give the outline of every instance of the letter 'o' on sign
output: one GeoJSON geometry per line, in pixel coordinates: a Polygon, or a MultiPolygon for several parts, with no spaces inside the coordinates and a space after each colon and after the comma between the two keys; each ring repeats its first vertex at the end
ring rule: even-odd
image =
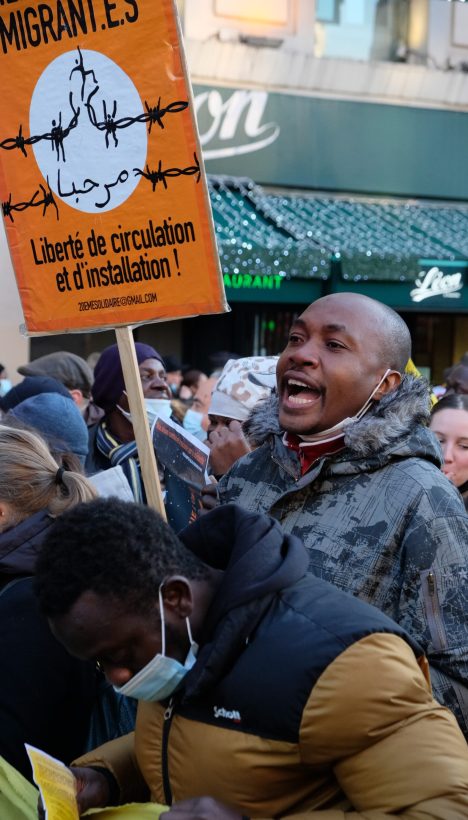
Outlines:
{"type": "Polygon", "coordinates": [[[46,67],[37,81],[31,100],[29,130],[32,135],[48,134],[50,138],[35,142],[33,149],[38,166],[54,193],[71,207],[87,213],[103,213],[124,203],[141,181],[141,175],[135,174],[134,168],[144,168],[147,154],[147,130],[142,102],[133,81],[114,61],[97,51],[75,49],[59,56],[46,67]]]}

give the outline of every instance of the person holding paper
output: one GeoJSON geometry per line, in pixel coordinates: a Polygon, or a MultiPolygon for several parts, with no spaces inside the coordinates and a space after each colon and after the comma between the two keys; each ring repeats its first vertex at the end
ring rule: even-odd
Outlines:
{"type": "MultiPolygon", "coordinates": [[[[86,462],[86,470],[89,475],[120,465],[129,483],[136,501],[145,502],[145,493],[141,476],[137,449],[119,353],[118,346],[114,344],[103,351],[94,370],[94,382],[92,388],[93,402],[105,411],[105,415],[101,420],[89,428],[89,453],[86,462]]],[[[171,392],[166,380],[165,366],[162,358],[156,350],[147,344],[135,342],[136,357],[138,362],[148,420],[151,425],[156,417],[170,418],[172,413],[171,402],[171,392]]]]}
{"type": "Polygon", "coordinates": [[[58,639],[78,658],[98,661],[116,689],[139,700],[136,732],[74,761],[80,810],[136,800],[169,804],[166,820],[241,820],[245,818],[294,818],[298,820],[365,820],[461,820],[468,815],[468,748],[453,715],[432,699],[427,662],[418,645],[404,630],[378,610],[307,573],[308,554],[298,537],[285,534],[275,519],[230,505],[214,510],[183,531],[180,540],[152,509],[111,499],[99,499],[64,514],[45,543],[37,568],[36,585],[41,607],[58,639]]]}

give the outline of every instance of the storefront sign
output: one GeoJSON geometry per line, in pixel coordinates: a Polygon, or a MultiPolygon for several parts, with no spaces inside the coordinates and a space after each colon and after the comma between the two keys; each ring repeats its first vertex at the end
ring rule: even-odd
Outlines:
{"type": "Polygon", "coordinates": [[[416,303],[435,297],[439,297],[455,299],[459,299],[463,288],[463,273],[459,271],[452,273],[445,273],[437,266],[433,266],[426,272],[422,271],[419,278],[415,282],[416,287],[411,290],[410,295],[411,300],[416,303]]]}
{"type": "Polygon", "coordinates": [[[203,148],[205,160],[225,157],[232,157],[261,150],[275,142],[280,134],[280,126],[274,122],[262,122],[269,97],[267,92],[259,90],[235,90],[225,101],[218,90],[214,89],[195,95],[195,108],[199,122],[205,123],[204,130],[200,130],[200,141],[203,148]],[[216,148],[211,145],[219,139],[220,146],[216,148]]]}
{"type": "Polygon", "coordinates": [[[247,86],[235,88],[200,83],[195,86],[196,110],[204,155],[209,173],[250,177],[260,184],[328,190],[340,190],[366,193],[385,192],[389,195],[431,197],[466,200],[468,196],[468,179],[465,156],[468,139],[468,119],[464,112],[356,100],[319,97],[306,93],[280,93],[247,86]],[[403,152],[394,133],[409,135],[403,152]]]}
{"type": "Polygon", "coordinates": [[[275,303],[285,305],[289,304],[308,305],[322,295],[323,280],[313,279],[287,278],[278,274],[250,274],[246,273],[240,274],[228,273],[223,275],[228,303],[275,303]]]}
{"type": "Polygon", "coordinates": [[[179,32],[175,0],[88,0],[87,4],[32,4],[25,0],[15,0],[15,7],[0,1],[0,76],[3,80],[0,101],[0,201],[28,332],[37,334],[120,326],[225,311],[226,305],[190,87],[179,32]]]}
{"type": "Polygon", "coordinates": [[[285,278],[278,274],[263,274],[253,275],[246,273],[244,274],[224,274],[224,281],[225,287],[236,289],[242,288],[246,289],[269,290],[279,290],[285,278]]]}

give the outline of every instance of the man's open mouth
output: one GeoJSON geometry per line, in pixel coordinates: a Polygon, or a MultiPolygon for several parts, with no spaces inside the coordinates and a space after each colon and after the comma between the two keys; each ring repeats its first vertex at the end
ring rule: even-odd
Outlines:
{"type": "Polygon", "coordinates": [[[286,392],[288,404],[295,406],[308,405],[316,402],[322,396],[322,390],[315,386],[306,383],[297,379],[291,378],[286,381],[286,392]]]}

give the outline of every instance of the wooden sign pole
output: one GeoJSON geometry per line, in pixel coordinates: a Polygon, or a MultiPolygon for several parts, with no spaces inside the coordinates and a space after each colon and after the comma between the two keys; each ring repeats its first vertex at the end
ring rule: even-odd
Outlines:
{"type": "Polygon", "coordinates": [[[129,326],[114,329],[115,330],[125,384],[138,452],[141,472],[146,494],[147,504],[155,509],[166,521],[167,519],[161,489],[156,459],[145,407],[140,375],[138,367],[132,330],[129,326]]]}

